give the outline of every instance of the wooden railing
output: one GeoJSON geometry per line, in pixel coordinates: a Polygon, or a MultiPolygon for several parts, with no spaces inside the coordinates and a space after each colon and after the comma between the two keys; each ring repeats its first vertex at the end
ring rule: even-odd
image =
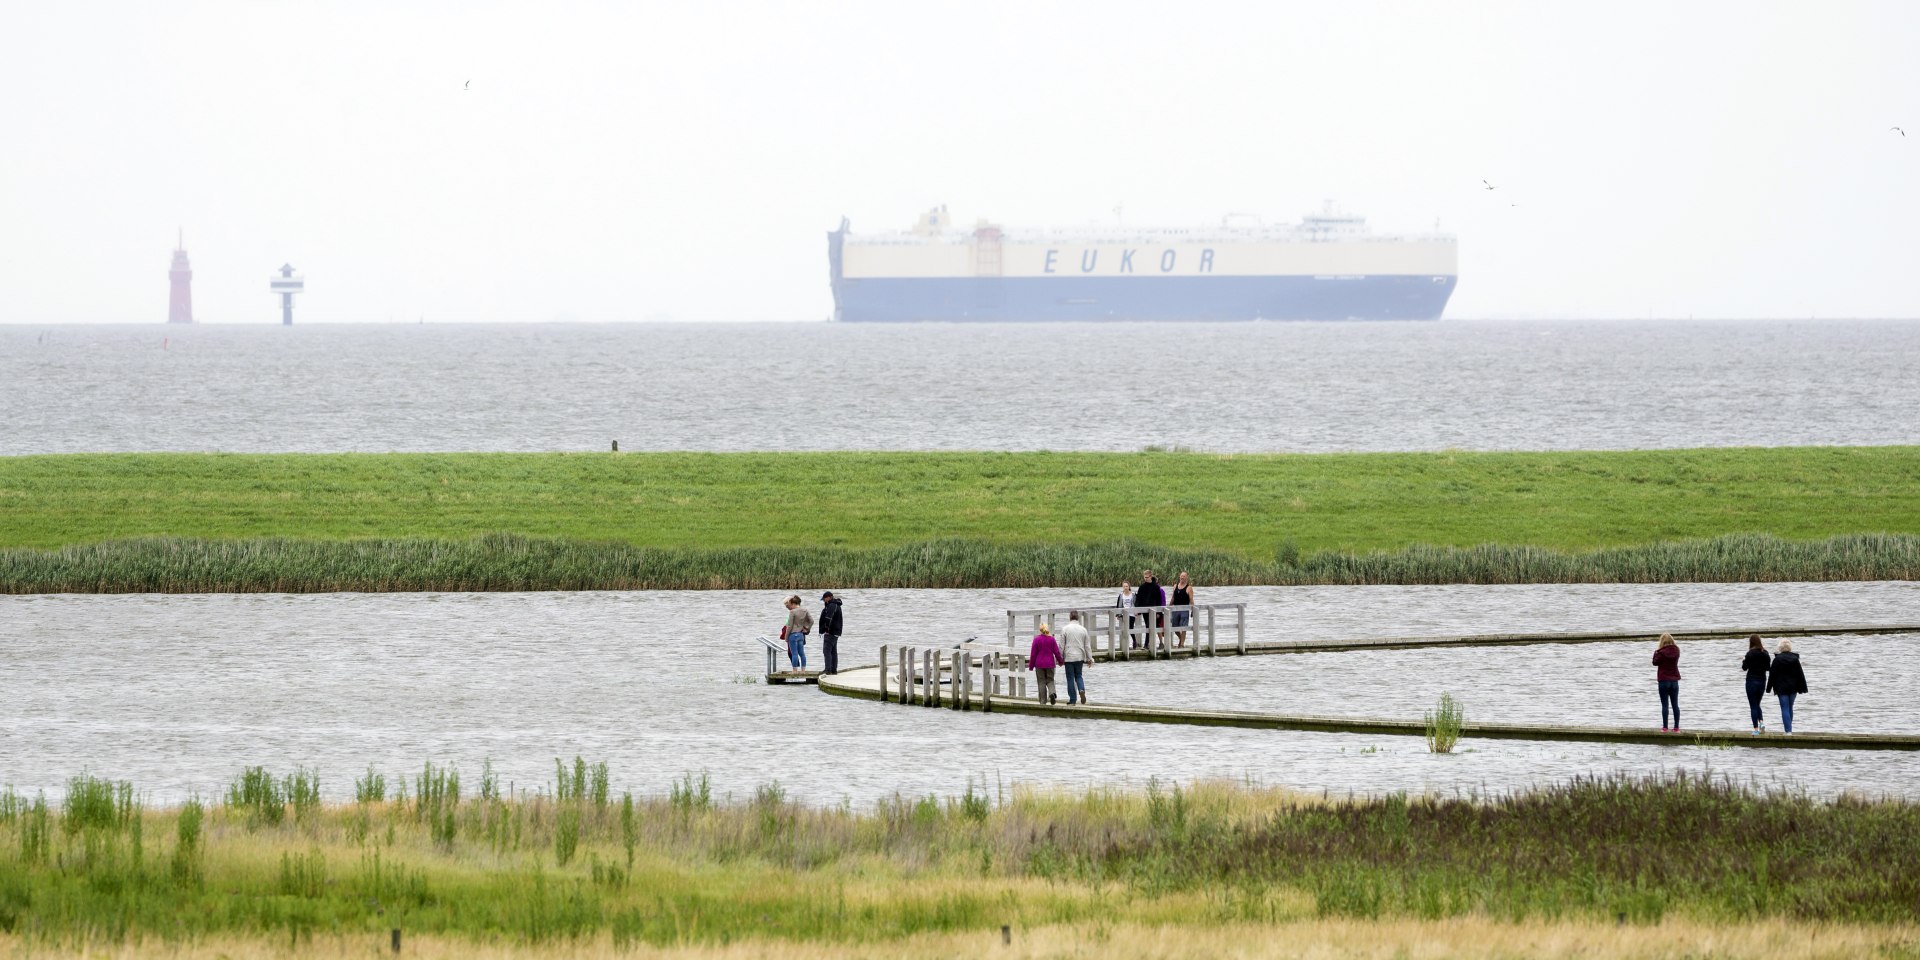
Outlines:
{"type": "Polygon", "coordinates": [[[1190,650],[1192,655],[1216,655],[1221,635],[1227,635],[1235,653],[1246,652],[1246,605],[1242,603],[1141,607],[1092,606],[1007,611],[1007,644],[1010,649],[1024,649],[1027,638],[1037,633],[1040,623],[1047,623],[1056,636],[1072,615],[1078,612],[1080,622],[1090,632],[1093,660],[1132,660],[1137,655],[1171,658],[1176,649],[1190,650]],[[1186,614],[1186,626],[1175,626],[1178,614],[1186,614]]]}
{"type": "Polygon", "coordinates": [[[879,690],[882,702],[990,709],[994,698],[1027,699],[1038,696],[1029,679],[1027,633],[1021,629],[1024,622],[1036,633],[1041,622],[1057,633],[1075,612],[1089,632],[1089,654],[1093,660],[1131,660],[1137,657],[1215,656],[1223,636],[1229,639],[1231,653],[1246,653],[1245,603],[1132,608],[1094,607],[1007,611],[1007,644],[1003,647],[971,641],[957,646],[940,647],[909,645],[880,647],[879,690]],[[1181,613],[1187,614],[1185,626],[1175,626],[1181,613]]]}
{"type": "Polygon", "coordinates": [[[1030,687],[1026,654],[986,647],[938,648],[912,646],[880,647],[879,688],[881,701],[964,709],[974,705],[989,711],[994,699],[1028,699],[1030,687]]]}

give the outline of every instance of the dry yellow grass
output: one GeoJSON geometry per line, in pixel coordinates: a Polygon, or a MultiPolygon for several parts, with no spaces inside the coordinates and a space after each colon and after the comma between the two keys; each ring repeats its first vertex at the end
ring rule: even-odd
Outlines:
{"type": "MultiPolygon", "coordinates": [[[[1816,960],[1920,958],[1920,926],[1858,926],[1771,921],[1730,925],[1671,920],[1654,926],[1620,926],[1579,922],[1505,923],[1478,917],[1437,921],[1302,921],[1270,925],[1178,926],[1102,925],[1060,926],[1015,931],[1008,947],[997,932],[921,936],[865,944],[761,941],[686,947],[616,949],[607,938],[545,945],[476,942],[449,938],[404,938],[403,958],[497,960],[532,957],[560,960],[747,960],[889,960],[966,957],[1023,960],[1054,958],[1227,960],[1447,960],[1451,958],[1620,958],[1624,960],[1661,960],[1685,958],[1785,958],[1816,960]]],[[[233,960],[297,957],[365,959],[390,955],[385,937],[315,938],[296,947],[279,938],[219,937],[185,945],[154,942],[66,947],[40,946],[0,934],[0,950],[10,957],[82,957],[100,960],[171,960],[175,958],[223,957],[233,960]]]]}

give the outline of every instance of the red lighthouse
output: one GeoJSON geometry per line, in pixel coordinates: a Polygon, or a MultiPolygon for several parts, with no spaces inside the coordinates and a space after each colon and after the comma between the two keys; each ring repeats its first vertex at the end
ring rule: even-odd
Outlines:
{"type": "Polygon", "coordinates": [[[171,288],[168,324],[193,324],[191,300],[191,283],[192,273],[186,251],[184,251],[183,231],[173,255],[170,273],[171,288]]]}

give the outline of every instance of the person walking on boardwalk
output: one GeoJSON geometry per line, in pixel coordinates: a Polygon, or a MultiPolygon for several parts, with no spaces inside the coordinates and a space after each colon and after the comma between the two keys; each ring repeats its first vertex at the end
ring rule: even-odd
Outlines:
{"type": "Polygon", "coordinates": [[[1084,670],[1091,662],[1092,645],[1091,636],[1076,612],[1069,612],[1069,621],[1062,629],[1057,639],[1064,667],[1066,687],[1070,705],[1086,702],[1084,670]]]}
{"type": "Polygon", "coordinates": [[[1659,638],[1658,646],[1651,660],[1656,669],[1656,678],[1661,707],[1662,731],[1680,731],[1679,684],[1681,677],[1678,667],[1680,652],[1672,635],[1664,632],[1659,638]],[[1671,726],[1667,723],[1671,707],[1671,726]]]}
{"type": "Polygon", "coordinates": [[[1771,664],[1771,658],[1758,635],[1750,635],[1749,647],[1740,666],[1745,672],[1745,691],[1749,704],[1753,736],[1763,735],[1765,729],[1761,704],[1763,696],[1767,688],[1767,677],[1771,664]]]}
{"type": "Polygon", "coordinates": [[[1055,670],[1061,658],[1061,650],[1047,623],[1043,622],[1038,627],[1038,632],[1032,641],[1029,654],[1029,667],[1035,671],[1039,702],[1045,704],[1057,704],[1057,694],[1055,688],[1055,670]]]}
{"type": "Polygon", "coordinates": [[[792,595],[785,603],[788,613],[785,632],[791,668],[804,671],[807,663],[805,648],[806,635],[813,629],[814,623],[812,616],[805,608],[799,595],[792,595]]]}
{"type": "MultiPolygon", "coordinates": [[[[1191,606],[1194,602],[1193,588],[1188,573],[1182,570],[1178,575],[1169,603],[1174,606],[1191,606]]],[[[1191,620],[1191,611],[1177,610],[1172,613],[1172,623],[1176,637],[1176,647],[1183,646],[1187,635],[1187,629],[1191,620]]]]}
{"type": "Polygon", "coordinates": [[[1807,692],[1808,688],[1799,655],[1793,652],[1791,641],[1782,639],[1773,660],[1768,682],[1768,689],[1775,694],[1778,703],[1783,733],[1790,736],[1793,731],[1793,712],[1796,696],[1807,692]]]}
{"type": "MultiPolygon", "coordinates": [[[[1134,591],[1132,585],[1129,581],[1123,581],[1120,587],[1119,594],[1115,606],[1123,610],[1132,606],[1134,591]]],[[[1138,647],[1138,639],[1133,635],[1134,620],[1133,616],[1126,616],[1126,623],[1129,649],[1134,649],[1138,647]]]]}
{"type": "Polygon", "coordinates": [[[823,607],[817,623],[818,631],[821,635],[824,660],[824,674],[837,674],[837,643],[841,635],[843,622],[841,608],[841,600],[830,591],[822,593],[823,607]]]}
{"type": "MultiPolygon", "coordinates": [[[[1161,607],[1166,606],[1166,597],[1164,591],[1151,570],[1144,570],[1142,583],[1136,589],[1134,595],[1134,606],[1138,608],[1161,607]]],[[[1165,624],[1164,612],[1150,615],[1141,615],[1141,619],[1146,629],[1147,639],[1145,644],[1150,651],[1155,647],[1156,627],[1163,635],[1165,624]]]]}

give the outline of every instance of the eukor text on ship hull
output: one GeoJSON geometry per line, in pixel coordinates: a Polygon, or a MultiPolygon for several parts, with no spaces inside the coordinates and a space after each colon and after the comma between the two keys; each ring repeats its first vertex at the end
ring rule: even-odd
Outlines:
{"type": "Polygon", "coordinates": [[[1369,232],[1364,218],[1334,211],[1330,203],[1325,211],[1302,218],[1297,224],[1269,225],[1231,216],[1212,227],[1152,229],[1128,228],[1010,229],[982,220],[970,230],[954,229],[945,206],[926,211],[911,230],[857,235],[845,219],[827,237],[836,320],[851,322],[1019,321],[1439,320],[1457,282],[1457,241],[1447,234],[1386,235],[1369,232]]]}

